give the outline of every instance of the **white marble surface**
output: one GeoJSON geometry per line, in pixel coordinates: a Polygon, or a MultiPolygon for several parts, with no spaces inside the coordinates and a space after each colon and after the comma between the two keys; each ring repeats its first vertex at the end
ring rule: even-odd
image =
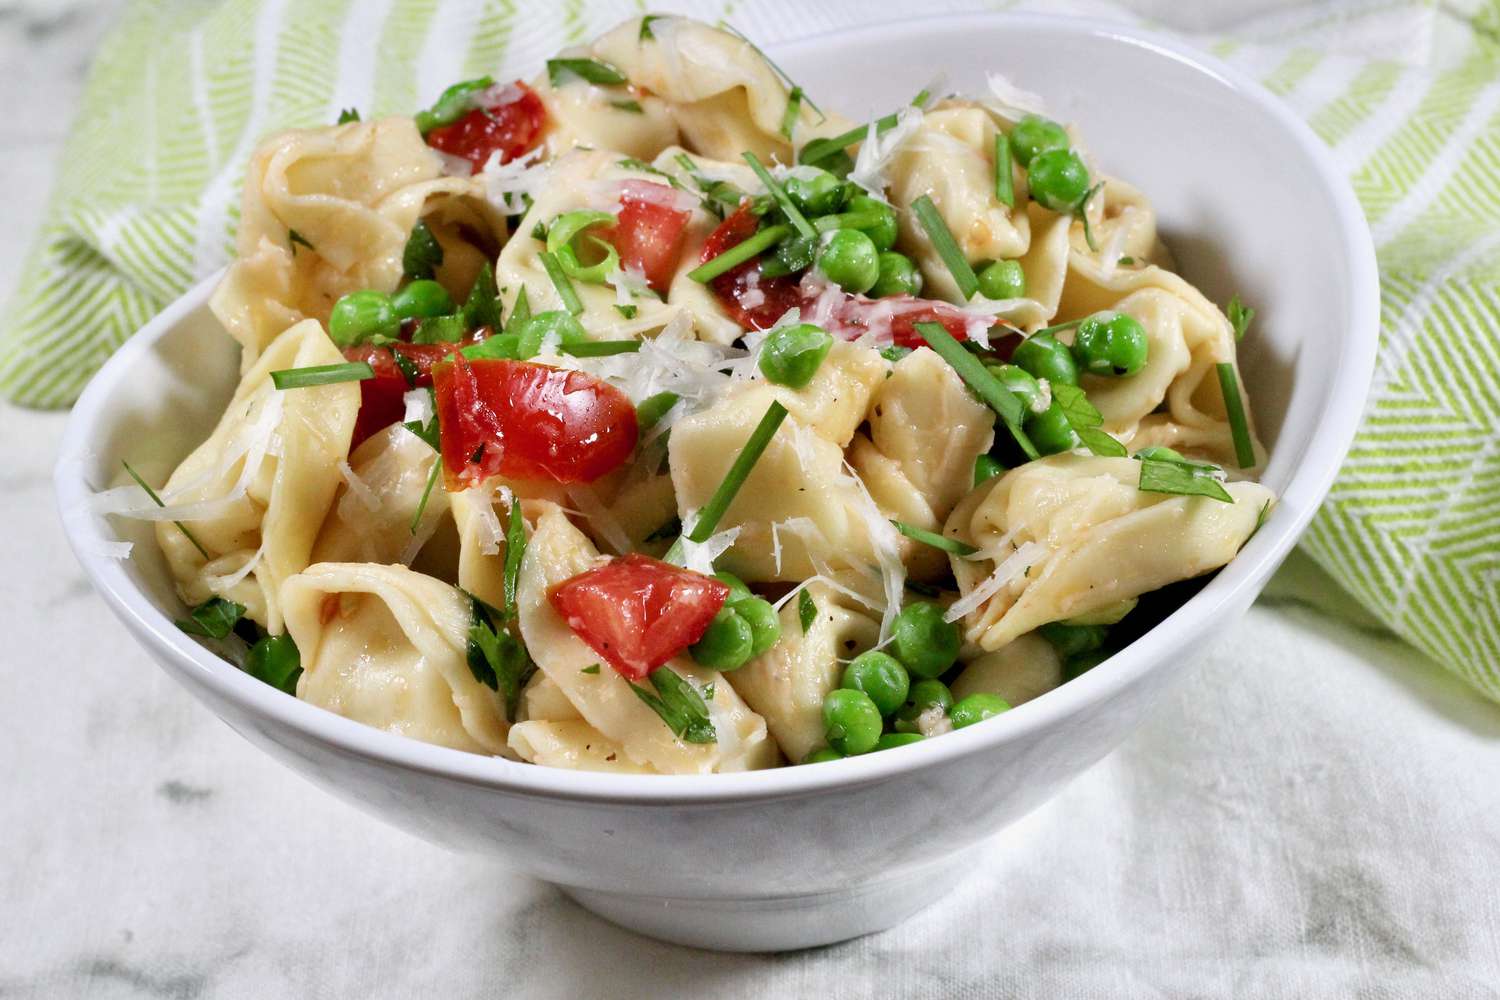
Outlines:
{"type": "MultiPolygon", "coordinates": [[[[49,469],[64,415],[1,410],[0,621],[5,624],[0,729],[7,761],[0,783],[0,998],[387,996],[1007,996],[1500,997],[1500,897],[1493,862],[1500,848],[1500,707],[1485,703],[1364,617],[1350,624],[1319,609],[1349,607],[1330,579],[1295,558],[1249,615],[1132,740],[1052,802],[998,839],[959,893],[896,930],[849,944],[775,957],[717,956],[656,944],[598,921],[551,890],[484,860],[451,855],[384,827],[309,787],[252,749],[166,680],[129,641],[76,570],[50,506],[49,469]]],[[[0,5],[0,295],[8,293],[35,226],[84,68],[115,4],[86,2],[69,5],[0,5]]]]}

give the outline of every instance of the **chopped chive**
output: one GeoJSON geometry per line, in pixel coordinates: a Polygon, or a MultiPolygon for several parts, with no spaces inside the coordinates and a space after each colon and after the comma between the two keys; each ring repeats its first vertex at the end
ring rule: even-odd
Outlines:
{"type": "MultiPolygon", "coordinates": [[[[750,46],[773,70],[781,79],[787,88],[801,90],[792,78],[757,45],[737,29],[721,18],[717,23],[718,27],[731,33],[750,46]]],[[[807,104],[820,117],[820,121],[826,121],[826,117],[817,104],[809,97],[804,97],[807,104]]]]}
{"type": "Polygon", "coordinates": [[[756,155],[750,151],[744,151],[743,157],[776,201],[790,222],[800,235],[807,238],[816,238],[817,232],[791,199],[784,189],[769,173],[756,155]]]}
{"type": "Polygon", "coordinates": [[[652,22],[666,18],[666,15],[648,14],[642,17],[639,32],[638,39],[642,41],[655,39],[651,26],[652,22]]]}
{"type": "Polygon", "coordinates": [[[842,228],[850,228],[863,231],[873,228],[881,223],[883,217],[882,213],[868,211],[864,212],[855,211],[821,216],[813,220],[814,228],[820,233],[842,228]]]}
{"type": "Polygon", "coordinates": [[[1235,341],[1242,340],[1257,310],[1244,305],[1237,293],[1231,298],[1227,308],[1227,316],[1234,330],[1235,341]]]}
{"type": "Polygon", "coordinates": [[[1063,331],[1073,329],[1080,325],[1084,318],[1077,319],[1039,329],[1030,335],[1028,339],[1045,334],[1050,335],[1063,331]]]}
{"type": "Polygon", "coordinates": [[[950,364],[968,386],[998,414],[1024,453],[1031,459],[1040,458],[1039,454],[1021,427],[1024,416],[1022,403],[990,373],[979,359],[969,352],[940,324],[932,322],[915,323],[915,329],[932,350],[950,364]]]}
{"type": "Polygon", "coordinates": [[[961,298],[966,301],[978,292],[978,279],[948,227],[942,219],[929,195],[924,194],[913,202],[911,208],[953,277],[961,298]]]}
{"type": "Polygon", "coordinates": [[[890,521],[902,535],[939,550],[958,555],[968,555],[978,551],[975,547],[956,539],[948,538],[944,536],[898,520],[890,521]]]}
{"type": "Polygon", "coordinates": [[[665,562],[680,563],[682,555],[682,538],[701,543],[710,537],[789,412],[779,401],[772,401],[707,504],[701,509],[696,523],[691,532],[674,542],[664,557],[665,562]]]}
{"type": "Polygon", "coordinates": [[[795,126],[799,116],[803,93],[800,86],[794,86],[789,93],[786,107],[780,129],[781,133],[788,141],[792,140],[795,126]]]}
{"type": "Polygon", "coordinates": [[[1087,206],[1092,197],[1105,185],[1102,181],[1090,188],[1079,202],[1076,213],[1083,223],[1086,242],[1091,252],[1098,252],[1099,248],[1094,237],[1087,213],[1087,206]]]}
{"type": "Polygon", "coordinates": [[[618,68],[599,60],[584,58],[558,58],[547,60],[546,64],[549,80],[554,88],[565,84],[570,76],[575,76],[595,85],[615,85],[627,83],[627,78],[618,68]]]}
{"type": "Polygon", "coordinates": [[[809,591],[804,588],[799,595],[799,620],[804,636],[815,622],[818,611],[816,603],[809,591]]]}
{"type": "Polygon", "coordinates": [[[632,100],[619,100],[610,102],[611,106],[619,110],[636,114],[644,114],[644,110],[638,101],[632,100]]]}
{"type": "Polygon", "coordinates": [[[431,470],[417,508],[410,523],[410,534],[415,535],[437,479],[439,471],[443,464],[443,459],[440,450],[435,456],[431,470]]]}
{"type": "Polygon", "coordinates": [[[596,357],[638,352],[642,343],[637,340],[606,340],[580,343],[560,346],[561,353],[577,357],[596,357]]]}
{"type": "Polygon", "coordinates": [[[1004,134],[997,132],[995,139],[995,190],[997,199],[1008,207],[1014,208],[1014,196],[1013,175],[1008,137],[1004,134]]]}
{"type": "Polygon", "coordinates": [[[1216,366],[1234,445],[1237,463],[1241,469],[1254,467],[1256,460],[1245,411],[1236,373],[1232,363],[1224,362],[1216,366]]]}
{"type": "Polygon", "coordinates": [[[636,407],[638,428],[643,433],[652,429],[681,398],[677,393],[669,391],[661,391],[645,399],[636,407]]]}
{"type": "MultiPolygon", "coordinates": [[[[160,497],[128,463],[122,460],[122,464],[130,476],[146,493],[151,500],[160,508],[166,506],[160,497]]],[[[174,524],[207,561],[212,561],[212,557],[196,538],[184,525],[181,521],[173,520],[174,524]]]]}
{"type": "MultiPolygon", "coordinates": [[[[558,293],[560,299],[568,312],[575,316],[582,314],[583,306],[570,280],[554,254],[543,250],[539,255],[545,269],[558,293]]],[[[511,320],[514,324],[514,315],[511,320]]]]}
{"type": "Polygon", "coordinates": [[[759,255],[793,231],[791,225],[779,224],[763,228],[748,238],[707,261],[688,273],[688,278],[701,283],[706,283],[739,265],[759,255]]]}
{"type": "Polygon", "coordinates": [[[286,390],[370,379],[375,377],[371,365],[366,362],[348,362],[342,363],[272,371],[270,375],[275,389],[286,390]]]}

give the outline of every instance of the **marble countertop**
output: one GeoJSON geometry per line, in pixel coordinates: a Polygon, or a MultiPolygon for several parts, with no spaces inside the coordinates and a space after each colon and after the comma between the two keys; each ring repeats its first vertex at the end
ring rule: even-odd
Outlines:
{"type": "MultiPolygon", "coordinates": [[[[1331,579],[1295,555],[1251,611],[1126,744],[1047,805],[997,838],[955,896],[890,932],[830,948],[777,956],[719,956],[658,944],[599,921],[552,890],[483,859],[449,854],[381,825],[307,785],[245,743],[161,674],[129,641],[75,567],[51,507],[50,470],[65,415],[3,409],[0,496],[0,601],[6,633],[0,723],[8,759],[0,789],[0,997],[167,998],[321,996],[842,996],[1500,996],[1500,898],[1493,863],[1500,846],[1500,713],[1353,608],[1331,579]]],[[[37,222],[88,60],[117,3],[0,6],[0,49],[7,113],[0,128],[0,294],[8,294],[37,222]]]]}

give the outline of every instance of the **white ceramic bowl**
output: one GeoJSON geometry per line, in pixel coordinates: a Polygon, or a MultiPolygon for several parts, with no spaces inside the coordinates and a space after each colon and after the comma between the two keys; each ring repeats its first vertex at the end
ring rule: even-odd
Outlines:
{"type": "Polygon", "coordinates": [[[199,285],[146,326],[101,371],[76,405],[60,457],[55,486],[72,543],[91,580],[126,627],[163,667],[237,731],[320,786],[395,825],[454,848],[487,852],[560,887],[592,911],[651,936],[719,949],[770,950],[827,943],[891,926],[941,895],[963,867],[958,855],[1043,802],[1119,743],[1203,645],[1248,607],[1319,505],[1351,441],[1370,381],[1377,337],[1378,289],[1371,240],[1352,193],[1317,139],[1265,90],[1207,56],[1141,33],[1079,21],[1008,15],[979,15],[872,25],[779,47],[773,55],[810,93],[853,116],[896,108],[942,68],[960,90],[981,91],[986,70],[999,69],[1021,87],[1046,96],[1056,117],[1076,122],[1105,169],[1144,188],[1187,277],[1222,304],[1237,290],[1259,313],[1243,349],[1244,375],[1272,456],[1264,478],[1282,497],[1272,516],[1236,559],[1167,620],[1100,668],[992,721],[910,747],[818,766],[714,776],[621,776],[546,769],[466,754],[376,731],[276,692],[218,659],[171,624],[182,609],[144,524],[114,526],[139,543],[129,561],[98,556],[76,511],[89,492],[114,480],[124,457],[158,480],[213,426],[235,383],[236,354],[205,308],[212,281],[199,285]]]}

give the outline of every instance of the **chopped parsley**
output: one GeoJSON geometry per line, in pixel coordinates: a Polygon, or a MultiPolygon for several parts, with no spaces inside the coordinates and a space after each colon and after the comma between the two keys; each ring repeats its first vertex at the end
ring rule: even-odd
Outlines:
{"type": "Polygon", "coordinates": [[[1228,503],[1235,501],[1216,476],[1220,471],[1216,466],[1161,458],[1141,458],[1141,469],[1138,487],[1139,491],[1192,496],[1203,496],[1228,503]]]}
{"type": "Polygon", "coordinates": [[[336,122],[336,124],[340,125],[352,122],[359,122],[361,119],[358,109],[354,107],[350,107],[341,110],[336,122]]]}
{"type": "Polygon", "coordinates": [[[216,596],[191,609],[188,617],[174,622],[178,628],[187,633],[215,639],[225,639],[247,611],[244,605],[216,596]]]}
{"type": "Polygon", "coordinates": [[[1102,416],[1088,399],[1084,390],[1078,386],[1060,383],[1050,385],[1052,396],[1072,429],[1081,441],[1093,454],[1108,457],[1126,457],[1128,452],[1124,445],[1100,428],[1103,422],[1102,416]]]}
{"type": "Polygon", "coordinates": [[[604,86],[620,85],[627,82],[627,77],[617,68],[600,60],[585,58],[556,58],[547,60],[546,66],[549,79],[553,87],[560,87],[573,78],[579,78],[589,83],[604,86]]]}
{"type": "Polygon", "coordinates": [[[245,671],[257,679],[287,694],[295,695],[298,680],[303,672],[300,661],[300,652],[290,635],[265,635],[250,648],[245,664],[245,671]]]}
{"type": "Polygon", "coordinates": [[[675,735],[686,742],[696,744],[716,743],[716,732],[709,716],[707,706],[702,695],[691,683],[667,667],[660,667],[647,677],[656,693],[632,682],[627,682],[638,698],[655,712],[675,735]]]}
{"type": "Polygon", "coordinates": [[[1256,314],[1256,310],[1243,304],[1237,292],[1231,299],[1227,307],[1227,316],[1233,328],[1236,341],[1242,340],[1256,314]]]}
{"type": "Polygon", "coordinates": [[[968,555],[978,551],[975,547],[956,539],[952,539],[931,531],[897,520],[890,521],[902,535],[939,550],[958,555],[968,555]]]}
{"type": "Polygon", "coordinates": [[[413,227],[404,248],[402,260],[404,275],[410,279],[432,279],[436,269],[443,263],[444,253],[440,244],[425,221],[419,219],[413,227]]]}
{"type": "Polygon", "coordinates": [[[805,636],[816,620],[818,609],[815,601],[808,590],[804,589],[799,594],[798,614],[802,631],[805,636]]]}

